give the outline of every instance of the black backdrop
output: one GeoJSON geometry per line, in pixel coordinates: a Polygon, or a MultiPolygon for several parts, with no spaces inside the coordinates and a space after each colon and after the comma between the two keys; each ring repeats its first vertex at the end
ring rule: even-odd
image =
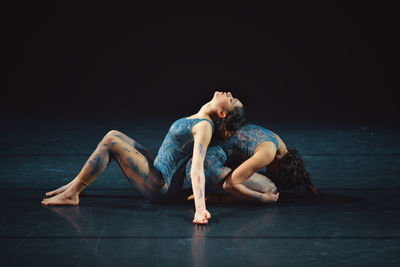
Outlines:
{"type": "Polygon", "coordinates": [[[214,90],[229,90],[244,102],[250,116],[290,119],[307,118],[382,120],[397,120],[399,114],[395,76],[398,27],[395,6],[384,4],[348,3],[344,5],[321,3],[288,2],[261,6],[237,5],[206,6],[202,3],[180,6],[119,4],[105,3],[72,5],[67,3],[31,3],[9,4],[3,7],[2,26],[3,60],[6,76],[2,86],[2,114],[104,114],[133,116],[167,114],[179,116],[196,112],[201,105],[210,99],[214,90]]]}

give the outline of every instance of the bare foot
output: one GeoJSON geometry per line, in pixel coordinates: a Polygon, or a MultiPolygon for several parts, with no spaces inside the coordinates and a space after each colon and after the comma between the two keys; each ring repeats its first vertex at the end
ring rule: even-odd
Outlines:
{"type": "Polygon", "coordinates": [[[68,191],[65,191],[61,193],[50,198],[44,198],[41,202],[42,204],[47,205],[78,205],[79,203],[79,195],[76,193],[72,193],[68,191]]]}
{"type": "Polygon", "coordinates": [[[68,188],[71,183],[67,184],[58,188],[58,189],[48,192],[45,193],[46,197],[51,197],[59,194],[63,192],[68,188]]]}
{"type": "MultiPolygon", "coordinates": [[[[72,183],[72,180],[71,182],[63,186],[62,186],[55,190],[48,192],[45,193],[46,197],[51,197],[59,194],[67,190],[72,183]]],[[[82,195],[84,192],[84,190],[82,190],[79,195],[82,195]]]]}

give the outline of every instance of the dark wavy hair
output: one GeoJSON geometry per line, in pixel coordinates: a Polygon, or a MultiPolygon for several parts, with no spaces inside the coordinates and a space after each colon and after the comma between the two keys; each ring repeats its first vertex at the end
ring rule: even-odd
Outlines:
{"type": "Polygon", "coordinates": [[[228,139],[235,134],[238,129],[247,123],[245,116],[245,110],[243,106],[241,107],[235,107],[232,111],[228,111],[224,118],[220,118],[217,113],[213,113],[209,115],[212,120],[214,124],[214,131],[211,143],[216,144],[223,141],[228,139]]]}
{"type": "Polygon", "coordinates": [[[306,170],[305,164],[301,156],[298,155],[299,151],[296,149],[292,149],[288,148],[288,152],[283,156],[278,165],[275,173],[273,174],[267,172],[267,176],[271,178],[278,188],[278,191],[282,190],[287,191],[294,191],[297,196],[306,197],[314,196],[320,194],[319,190],[315,188],[310,179],[310,174],[306,170]]]}

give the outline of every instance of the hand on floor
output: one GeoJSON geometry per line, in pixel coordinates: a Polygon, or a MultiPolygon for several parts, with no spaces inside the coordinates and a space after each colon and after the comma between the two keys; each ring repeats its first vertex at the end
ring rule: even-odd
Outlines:
{"type": "Polygon", "coordinates": [[[210,213],[205,209],[204,210],[196,211],[194,216],[193,223],[200,224],[206,224],[208,223],[208,219],[212,218],[211,217],[210,213]]]}

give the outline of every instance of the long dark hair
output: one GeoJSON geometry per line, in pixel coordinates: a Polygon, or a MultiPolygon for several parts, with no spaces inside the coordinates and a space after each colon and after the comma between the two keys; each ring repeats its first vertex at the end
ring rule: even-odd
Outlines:
{"type": "Polygon", "coordinates": [[[214,124],[214,131],[211,143],[216,144],[223,141],[228,139],[235,134],[238,129],[247,123],[245,116],[245,110],[243,106],[241,107],[235,107],[232,111],[228,111],[225,117],[221,119],[216,113],[208,114],[212,120],[214,124]]]}
{"type": "Polygon", "coordinates": [[[297,196],[307,197],[320,194],[319,190],[315,188],[311,181],[310,176],[306,169],[305,164],[301,156],[298,155],[299,151],[296,149],[292,149],[288,148],[288,152],[284,155],[280,161],[274,174],[269,173],[267,172],[267,176],[270,177],[277,186],[279,190],[290,191],[294,191],[297,196]]]}

